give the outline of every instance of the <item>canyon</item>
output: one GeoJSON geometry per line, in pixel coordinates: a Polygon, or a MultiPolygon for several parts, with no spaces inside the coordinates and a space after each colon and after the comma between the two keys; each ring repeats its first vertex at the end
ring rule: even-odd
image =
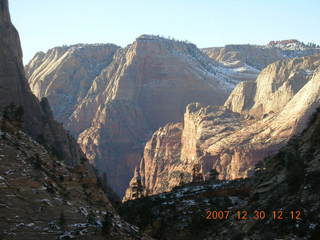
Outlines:
{"type": "Polygon", "coordinates": [[[296,40],[271,41],[268,45],[233,45],[201,49],[191,43],[150,35],[142,35],[125,48],[112,44],[80,44],[52,48],[46,53],[40,52],[23,68],[19,34],[11,22],[8,0],[0,0],[0,174],[0,239],[101,239],[122,240],[238,239],[304,239],[317,240],[320,233],[319,157],[320,105],[320,47],[314,44],[305,44],[296,40]],[[212,211],[230,212],[230,216],[217,221],[212,211]],[[267,214],[256,221],[254,213],[258,211],[267,214]],[[239,220],[239,209],[249,214],[239,220]]]}
{"type": "MultiPolygon", "coordinates": [[[[262,70],[275,61],[315,54],[319,49],[309,47],[299,42],[294,42],[294,46],[288,47],[286,42],[275,47],[269,44],[265,46],[247,45],[228,45],[222,48],[199,49],[193,44],[150,35],[142,35],[124,49],[113,44],[81,44],[50,49],[47,53],[39,52],[25,67],[30,88],[39,99],[46,97],[52,107],[53,114],[77,140],[86,156],[98,171],[100,176],[106,176],[107,182],[122,197],[136,169],[143,163],[145,145],[150,137],[154,138],[153,133],[161,128],[171,131],[174,124],[183,120],[187,105],[197,101],[201,106],[225,106],[229,109],[242,115],[235,114],[229,117],[240,120],[233,127],[240,128],[252,121],[242,120],[244,111],[251,107],[257,86],[256,79],[262,70]],[[245,96],[240,96],[241,90],[245,96]]],[[[240,174],[242,167],[234,165],[234,173],[230,174],[228,169],[221,177],[233,178],[247,176],[246,172],[240,174]]],[[[192,162],[192,167],[198,158],[193,150],[187,150],[181,156],[192,162]]],[[[249,169],[257,161],[249,160],[246,165],[249,169]]],[[[225,164],[220,167],[220,171],[225,167],[230,160],[225,160],[225,164]]],[[[206,172],[212,165],[209,161],[205,168],[206,172]]],[[[171,179],[171,186],[175,185],[177,180],[171,179]]],[[[262,111],[256,104],[255,112],[262,111]]],[[[184,139],[191,137],[185,133],[184,139]]],[[[223,155],[229,159],[231,155],[223,155]]],[[[169,139],[178,144],[177,140],[169,139]]],[[[181,155],[174,154],[178,159],[181,155]]]]}

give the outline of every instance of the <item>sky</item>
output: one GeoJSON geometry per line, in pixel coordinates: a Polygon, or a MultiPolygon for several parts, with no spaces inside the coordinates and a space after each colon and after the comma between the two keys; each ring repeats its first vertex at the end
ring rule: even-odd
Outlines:
{"type": "Polygon", "coordinates": [[[112,43],[124,47],[132,42],[139,36],[143,34],[152,34],[170,37],[180,40],[187,40],[201,48],[206,47],[223,46],[227,44],[266,44],[272,40],[297,39],[304,42],[312,42],[320,44],[320,33],[319,29],[320,19],[320,0],[112,0],[9,0],[12,21],[20,33],[25,64],[31,59],[36,52],[41,51],[45,52],[52,47],[80,43],[112,43]]]}

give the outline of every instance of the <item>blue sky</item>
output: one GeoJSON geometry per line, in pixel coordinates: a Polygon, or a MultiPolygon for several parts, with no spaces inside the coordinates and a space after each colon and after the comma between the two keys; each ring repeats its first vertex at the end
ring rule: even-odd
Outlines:
{"type": "Polygon", "coordinates": [[[233,43],[243,44],[247,43],[258,44],[266,44],[271,40],[296,39],[306,42],[314,42],[320,45],[320,33],[319,29],[320,17],[320,0],[173,0],[53,0],[9,0],[12,20],[19,32],[24,53],[24,62],[27,63],[37,51],[46,51],[50,48],[66,44],[85,43],[113,43],[123,47],[132,42],[141,34],[153,34],[173,37],[180,40],[187,40],[194,43],[199,47],[221,46],[233,43]]]}

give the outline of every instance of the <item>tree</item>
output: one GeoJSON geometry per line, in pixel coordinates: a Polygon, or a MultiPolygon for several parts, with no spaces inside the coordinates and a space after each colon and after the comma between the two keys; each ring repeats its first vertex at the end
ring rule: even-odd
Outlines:
{"type": "Polygon", "coordinates": [[[60,226],[63,231],[65,231],[66,224],[66,220],[63,210],[60,214],[58,223],[59,223],[60,226]]]}
{"type": "Polygon", "coordinates": [[[204,180],[202,165],[201,167],[200,164],[195,164],[192,170],[192,182],[200,182],[204,180]]]}
{"type": "Polygon", "coordinates": [[[104,221],[102,223],[102,229],[103,233],[107,234],[108,235],[109,235],[112,229],[113,216],[112,213],[108,212],[107,213],[104,218],[104,221]]]}
{"type": "Polygon", "coordinates": [[[219,172],[215,169],[211,169],[209,173],[209,181],[214,181],[218,180],[219,172]]]}

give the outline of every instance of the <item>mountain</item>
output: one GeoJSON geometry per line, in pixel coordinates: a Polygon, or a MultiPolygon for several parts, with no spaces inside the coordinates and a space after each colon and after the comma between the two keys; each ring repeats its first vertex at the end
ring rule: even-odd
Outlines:
{"type": "Polygon", "coordinates": [[[112,239],[151,239],[139,233],[138,228],[122,220],[109,200],[110,193],[107,191],[107,187],[100,183],[93,168],[88,162],[75,141],[60,124],[54,120],[47,99],[38,100],[31,92],[22,65],[22,53],[18,33],[11,22],[7,0],[0,0],[0,27],[1,31],[0,40],[1,47],[0,52],[0,203],[0,238],[5,240],[14,239],[112,239]]]}
{"type": "Polygon", "coordinates": [[[54,116],[77,138],[82,149],[98,170],[101,176],[106,173],[108,183],[114,187],[118,194],[122,195],[127,187],[134,170],[142,157],[144,144],[154,131],[169,122],[181,121],[185,107],[190,103],[195,101],[205,104],[222,105],[230,92],[240,80],[232,77],[239,74],[231,69],[226,68],[219,63],[211,59],[193,44],[177,41],[149,35],[142,35],[133,43],[123,49],[111,44],[103,45],[77,45],[53,48],[46,53],[38,53],[25,68],[31,89],[38,98],[46,97],[52,107],[54,116]]]}
{"type": "Polygon", "coordinates": [[[319,222],[320,218],[318,213],[320,209],[319,180],[320,173],[319,150],[320,145],[319,138],[320,116],[318,109],[310,119],[305,130],[299,135],[292,137],[286,145],[281,148],[277,154],[262,161],[256,168],[252,177],[248,179],[241,179],[229,181],[221,181],[214,179],[182,185],[173,189],[169,192],[129,201],[122,206],[121,212],[128,221],[137,225],[144,231],[158,239],[251,239],[261,240],[272,239],[300,239],[315,240],[319,238],[320,230],[319,222]]]}
{"type": "MultiPolygon", "coordinates": [[[[195,169],[206,179],[211,169],[218,170],[220,179],[231,179],[242,178],[250,176],[256,163],[268,156],[275,154],[288,140],[292,136],[301,132],[306,125],[308,120],[320,103],[319,99],[320,55],[282,60],[271,64],[261,71],[256,82],[240,83],[233,91],[223,107],[204,106],[198,103],[194,103],[187,106],[183,122],[179,125],[168,125],[158,130],[147,143],[136,177],[141,178],[141,186],[144,196],[169,191],[175,186],[194,180],[195,169]]],[[[124,200],[134,199],[134,184],[126,192],[124,200]]],[[[132,179],[132,183],[137,181],[132,179]]]]}

